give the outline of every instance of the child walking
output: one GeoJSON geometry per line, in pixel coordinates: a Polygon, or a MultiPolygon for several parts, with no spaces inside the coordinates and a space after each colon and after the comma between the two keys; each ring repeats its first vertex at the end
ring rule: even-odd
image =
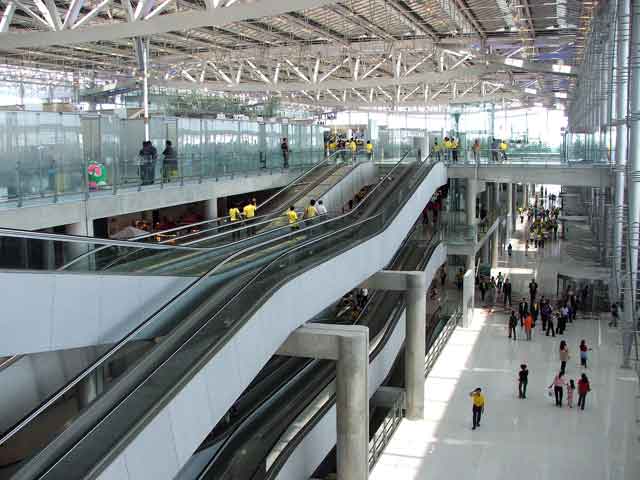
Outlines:
{"type": "Polygon", "coordinates": [[[569,408],[573,408],[573,404],[574,392],[576,388],[575,384],[573,379],[570,379],[569,383],[567,386],[567,401],[569,408]]]}

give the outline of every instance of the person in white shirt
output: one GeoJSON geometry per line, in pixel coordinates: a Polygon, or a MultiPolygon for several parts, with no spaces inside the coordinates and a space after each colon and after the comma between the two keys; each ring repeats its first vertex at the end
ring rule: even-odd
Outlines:
{"type": "Polygon", "coordinates": [[[323,215],[327,214],[327,210],[325,206],[324,205],[322,200],[318,200],[317,205],[316,203],[316,208],[318,215],[323,215]]]}

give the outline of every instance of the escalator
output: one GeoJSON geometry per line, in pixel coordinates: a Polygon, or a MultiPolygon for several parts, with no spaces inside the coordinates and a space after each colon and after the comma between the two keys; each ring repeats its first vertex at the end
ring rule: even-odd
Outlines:
{"type": "MultiPolygon", "coordinates": [[[[240,222],[236,225],[231,225],[227,216],[178,227],[133,238],[132,241],[139,242],[181,246],[206,250],[210,257],[215,250],[216,259],[240,250],[290,232],[287,220],[283,214],[291,204],[295,204],[300,216],[307,203],[302,203],[313,195],[317,198],[341,181],[356,165],[335,163],[340,152],[336,152],[303,173],[258,206],[257,215],[251,222],[240,222]]],[[[196,273],[188,266],[195,262],[201,270],[205,264],[195,251],[189,253],[172,250],[161,251],[144,248],[123,250],[119,248],[101,247],[86,253],[63,266],[59,270],[68,271],[88,271],[93,265],[98,270],[119,273],[170,273],[180,275],[192,275],[196,273]],[[176,267],[180,262],[185,267],[176,267]]]]}
{"type": "MultiPolygon", "coordinates": [[[[151,420],[215,357],[226,354],[227,344],[260,309],[290,281],[364,245],[390,227],[401,228],[409,217],[415,219],[430,196],[446,179],[444,167],[439,163],[433,176],[429,176],[435,166],[426,162],[399,163],[352,212],[331,219],[320,221],[291,232],[284,237],[266,242],[234,254],[219,262],[105,353],[100,359],[31,413],[2,435],[0,446],[19,440],[20,433],[35,423],[73,391],[88,381],[101,369],[108,369],[110,359],[134,343],[153,338],[156,344],[111,381],[90,405],[65,423],[62,429],[48,432],[27,458],[15,465],[15,474],[5,478],[25,479],[32,478],[55,479],[82,478],[95,475],[108,465],[151,420]],[[384,200],[384,204],[373,206],[373,199],[384,200]]],[[[233,391],[232,383],[237,380],[229,377],[226,390],[233,391]]]]}
{"type": "MultiPolygon", "coordinates": [[[[274,479],[294,447],[299,443],[304,435],[334,403],[333,394],[326,394],[335,379],[335,363],[330,361],[283,357],[275,356],[258,377],[261,381],[256,381],[234,405],[233,418],[225,418],[215,428],[176,479],[257,480],[274,479]],[[300,422],[299,418],[304,411],[303,417],[309,417],[306,425],[290,438],[292,422],[300,422]],[[314,411],[313,402],[319,402],[314,411]]],[[[401,292],[379,291],[373,293],[353,324],[368,326],[370,335],[370,362],[374,359],[384,346],[405,308],[405,297],[401,292]]],[[[424,227],[419,221],[387,268],[391,270],[424,270],[434,250],[441,242],[441,235],[430,233],[432,238],[427,238],[424,227]]],[[[322,319],[322,323],[343,323],[334,313],[330,318],[322,319]]]]}

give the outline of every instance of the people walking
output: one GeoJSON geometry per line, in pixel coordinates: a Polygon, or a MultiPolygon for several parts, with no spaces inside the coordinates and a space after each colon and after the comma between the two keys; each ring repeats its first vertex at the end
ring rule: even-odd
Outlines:
{"type": "Polygon", "coordinates": [[[553,388],[555,399],[555,405],[561,408],[562,404],[563,394],[564,387],[566,383],[564,379],[564,372],[560,371],[554,378],[552,384],[548,388],[553,388]]]}
{"type": "Polygon", "coordinates": [[[554,328],[553,314],[549,314],[547,321],[546,336],[549,336],[550,331],[551,332],[553,337],[557,336],[556,335],[556,332],[554,328]]]}
{"type": "Polygon", "coordinates": [[[524,321],[524,328],[525,332],[526,340],[531,341],[532,337],[532,327],[533,319],[531,314],[529,313],[526,317],[524,321]]]}
{"type": "Polygon", "coordinates": [[[573,402],[574,394],[576,387],[573,379],[569,379],[569,383],[567,386],[567,403],[569,407],[569,408],[573,408],[573,402]]]}
{"type": "Polygon", "coordinates": [[[528,304],[523,296],[518,308],[520,320],[520,326],[523,327],[524,325],[524,320],[528,313],[529,312],[528,305],[528,304]]]}
{"type": "Polygon", "coordinates": [[[586,340],[582,339],[579,346],[580,356],[580,361],[581,367],[585,368],[585,369],[589,367],[587,367],[588,355],[588,351],[593,350],[587,346],[586,340]]]}
{"type": "Polygon", "coordinates": [[[520,364],[520,370],[518,373],[518,383],[519,399],[526,399],[526,393],[528,381],[528,376],[529,372],[526,364],[520,364]]]}
{"type": "Polygon", "coordinates": [[[516,338],[516,332],[517,320],[518,322],[515,312],[512,308],[511,313],[508,322],[508,338],[511,339],[513,335],[513,339],[515,342],[516,338]]]}
{"type": "Polygon", "coordinates": [[[540,311],[540,307],[538,303],[539,302],[535,302],[531,304],[530,312],[532,316],[532,328],[536,328],[535,327],[540,311]]]}
{"type": "Polygon", "coordinates": [[[503,287],[503,304],[506,306],[508,302],[509,307],[513,306],[512,305],[512,286],[509,279],[507,278],[506,277],[503,287]]]}
{"type": "Polygon", "coordinates": [[[532,305],[535,301],[537,293],[538,285],[534,278],[533,278],[529,284],[530,302],[532,305]]]}
{"type": "Polygon", "coordinates": [[[559,348],[559,355],[561,363],[560,372],[564,374],[566,371],[566,364],[570,357],[570,355],[568,347],[566,341],[562,340],[560,343],[559,348]]]}
{"type": "Polygon", "coordinates": [[[507,248],[508,256],[511,257],[512,255],[512,251],[513,249],[511,243],[509,243],[507,248]]]}
{"type": "Polygon", "coordinates": [[[585,373],[583,373],[578,381],[578,407],[583,411],[585,407],[586,396],[591,390],[589,381],[585,373]]]}
{"type": "Polygon", "coordinates": [[[472,409],[473,425],[472,430],[474,430],[480,426],[481,417],[484,410],[485,402],[485,398],[482,392],[480,387],[478,387],[469,394],[472,399],[472,409]]]}

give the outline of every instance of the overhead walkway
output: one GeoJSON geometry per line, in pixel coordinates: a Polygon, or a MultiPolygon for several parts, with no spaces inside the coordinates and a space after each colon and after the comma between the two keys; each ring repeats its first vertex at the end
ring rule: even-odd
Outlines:
{"type": "MultiPolygon", "coordinates": [[[[303,165],[292,165],[289,169],[277,168],[262,169],[251,171],[232,171],[224,173],[192,177],[164,184],[160,182],[141,186],[139,182],[121,185],[116,189],[102,189],[93,191],[80,186],[71,193],[60,195],[54,195],[49,192],[41,192],[19,201],[0,202],[0,225],[9,228],[21,228],[31,230],[36,230],[53,227],[59,225],[82,224],[88,220],[117,216],[141,211],[165,208],[177,205],[209,200],[217,198],[276,188],[285,185],[309,167],[308,163],[303,165]]],[[[47,184],[45,176],[41,183],[47,184]]]]}
{"type": "Polygon", "coordinates": [[[170,478],[186,460],[206,435],[209,429],[229,408],[291,331],[387,264],[410,230],[416,218],[437,188],[448,181],[443,164],[400,164],[380,187],[385,201],[381,209],[369,216],[357,217],[358,210],[291,233],[292,243],[274,251],[270,245],[261,245],[233,256],[215,267],[120,342],[99,361],[3,437],[2,444],[10,445],[67,392],[87,382],[115,354],[141,338],[157,338],[159,343],[111,383],[109,388],[75,418],[49,437],[51,441],[26,463],[18,465],[20,471],[14,478],[60,478],[102,472],[101,478],[170,478]]]}
{"type": "Polygon", "coordinates": [[[553,176],[553,183],[568,186],[580,186],[603,187],[609,185],[611,168],[608,164],[593,164],[582,162],[571,162],[567,163],[554,160],[546,161],[542,158],[534,161],[521,162],[513,161],[500,162],[482,161],[477,164],[473,162],[447,162],[448,173],[450,178],[465,178],[491,182],[529,183],[542,184],[549,183],[549,179],[553,176]]]}
{"type": "MultiPolygon", "coordinates": [[[[28,263],[7,265],[13,269],[0,272],[0,282],[4,282],[7,295],[5,307],[12,316],[22,311],[26,297],[50,299],[50,303],[39,303],[36,308],[21,314],[23,321],[0,341],[0,355],[4,355],[74,348],[115,342],[134,326],[162,305],[165,298],[170,298],[212,267],[233,253],[290,233],[290,227],[282,213],[286,204],[316,193],[327,199],[327,204],[338,203],[345,189],[351,191],[355,186],[373,182],[376,177],[371,161],[354,165],[336,165],[329,160],[321,163],[299,176],[261,205],[258,212],[272,212],[257,216],[253,222],[240,222],[232,228],[228,216],[135,238],[135,243],[0,229],[0,238],[14,240],[17,258],[22,247],[38,250],[63,252],[65,258],[73,258],[55,271],[47,271],[48,265],[40,265],[38,270],[28,263]],[[27,292],[21,286],[27,281],[34,287],[27,292]],[[121,299],[114,306],[113,298],[121,299]],[[34,329],[42,333],[33,336],[34,329]],[[253,229],[256,235],[247,235],[253,229]]],[[[360,214],[373,212],[372,208],[363,208],[360,214]]],[[[271,248],[280,248],[272,243],[271,248]]]]}
{"type": "MultiPolygon", "coordinates": [[[[620,331],[607,327],[608,315],[591,316],[579,314],[577,320],[569,325],[564,336],[548,337],[542,334],[539,321],[531,342],[507,339],[507,315],[501,309],[489,310],[476,303],[475,318],[468,328],[457,328],[428,377],[425,387],[425,419],[418,421],[403,421],[371,473],[370,480],[415,480],[427,478],[450,478],[507,480],[516,476],[524,480],[537,479],[579,478],[586,480],[632,480],[640,477],[637,415],[638,375],[635,370],[621,370],[620,331]],[[590,380],[592,391],[587,397],[585,410],[569,409],[565,403],[558,409],[547,395],[547,388],[559,368],[558,345],[564,338],[572,354],[567,366],[567,378],[576,380],[585,371],[590,380]],[[480,429],[471,430],[471,404],[468,392],[480,386],[486,394],[486,406],[480,429]],[[527,363],[530,372],[526,400],[518,399],[516,378],[520,363],[527,363]],[[592,349],[586,371],[579,367],[578,342],[584,338],[592,349]]],[[[555,272],[567,265],[591,268],[584,258],[574,258],[570,251],[571,242],[554,241],[541,252],[532,249],[525,255],[520,229],[514,243],[513,259],[501,259],[498,269],[512,279],[515,299],[527,294],[527,283],[535,276],[542,294],[553,299],[556,294],[555,272]]],[[[523,334],[518,326],[517,335],[523,334]]]]}

